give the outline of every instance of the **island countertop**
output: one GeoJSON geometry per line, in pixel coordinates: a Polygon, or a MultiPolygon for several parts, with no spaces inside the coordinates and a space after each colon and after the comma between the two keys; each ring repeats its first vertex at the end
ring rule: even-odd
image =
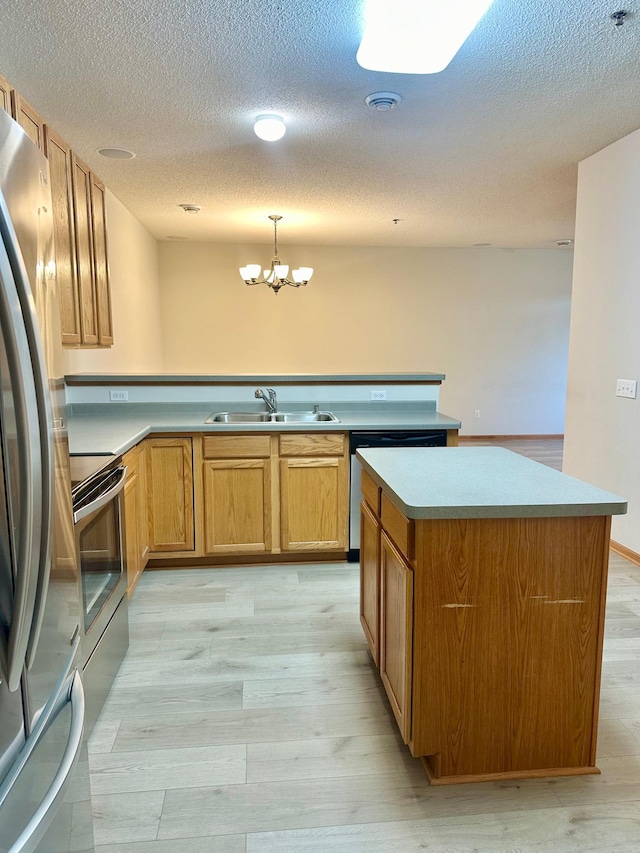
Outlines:
{"type": "Polygon", "coordinates": [[[366,449],[358,450],[357,455],[366,471],[409,519],[495,518],[585,516],[624,514],[627,510],[627,500],[503,448],[493,447],[445,447],[439,448],[366,449]]]}

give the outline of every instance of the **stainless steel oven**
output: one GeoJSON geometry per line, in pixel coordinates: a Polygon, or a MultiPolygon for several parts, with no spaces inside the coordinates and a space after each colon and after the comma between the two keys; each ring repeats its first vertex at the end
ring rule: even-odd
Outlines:
{"type": "Polygon", "coordinates": [[[128,647],[129,639],[125,565],[122,530],[123,510],[123,492],[127,470],[118,459],[106,457],[79,457],[71,460],[72,478],[75,482],[72,491],[76,545],[80,569],[80,598],[82,605],[81,643],[85,689],[87,696],[87,726],[89,731],[95,722],[128,647]]]}

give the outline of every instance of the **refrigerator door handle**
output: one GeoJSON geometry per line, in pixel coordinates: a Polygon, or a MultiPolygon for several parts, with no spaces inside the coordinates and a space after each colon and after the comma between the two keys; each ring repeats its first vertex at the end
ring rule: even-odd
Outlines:
{"type": "Polygon", "coordinates": [[[15,587],[6,661],[6,681],[11,692],[18,689],[32,629],[38,579],[42,553],[42,537],[50,522],[42,516],[43,509],[50,508],[50,501],[43,493],[43,463],[48,465],[48,459],[42,459],[41,424],[38,402],[42,392],[37,389],[31,349],[31,337],[24,318],[27,314],[33,317],[34,309],[30,297],[20,293],[28,280],[4,198],[0,192],[0,278],[3,285],[0,289],[0,323],[8,360],[15,413],[19,463],[17,474],[19,485],[20,506],[17,510],[21,521],[17,534],[15,561],[15,587]],[[18,269],[23,280],[19,285],[16,275],[18,269]]]}
{"type": "Polygon", "coordinates": [[[19,836],[9,849],[7,853],[33,853],[44,836],[55,817],[61,802],[73,778],[73,772],[76,765],[82,748],[85,716],[85,700],[81,677],[77,669],[69,678],[66,684],[67,689],[63,691],[52,711],[52,715],[47,725],[42,728],[40,737],[35,739],[21,765],[24,765],[40,740],[42,735],[53,722],[55,718],[70,701],[71,705],[71,722],[68,740],[60,765],[50,786],[35,812],[19,836]]]}

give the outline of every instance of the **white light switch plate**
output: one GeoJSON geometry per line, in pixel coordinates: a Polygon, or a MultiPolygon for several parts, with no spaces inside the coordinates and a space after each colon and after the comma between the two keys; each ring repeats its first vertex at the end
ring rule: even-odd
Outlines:
{"type": "Polygon", "coordinates": [[[637,395],[637,380],[632,380],[618,379],[617,381],[616,396],[621,397],[636,399],[637,395]]]}

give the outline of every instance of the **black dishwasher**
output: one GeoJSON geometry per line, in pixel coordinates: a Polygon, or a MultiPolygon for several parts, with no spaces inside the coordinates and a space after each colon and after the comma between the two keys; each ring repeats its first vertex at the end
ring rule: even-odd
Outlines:
{"type": "Polygon", "coordinates": [[[359,561],[360,547],[360,516],[361,482],[361,466],[356,456],[356,450],[360,448],[415,447],[441,447],[447,445],[447,432],[442,430],[423,430],[417,431],[369,432],[351,432],[350,437],[350,490],[349,513],[349,541],[348,562],[355,562],[359,561]]]}

